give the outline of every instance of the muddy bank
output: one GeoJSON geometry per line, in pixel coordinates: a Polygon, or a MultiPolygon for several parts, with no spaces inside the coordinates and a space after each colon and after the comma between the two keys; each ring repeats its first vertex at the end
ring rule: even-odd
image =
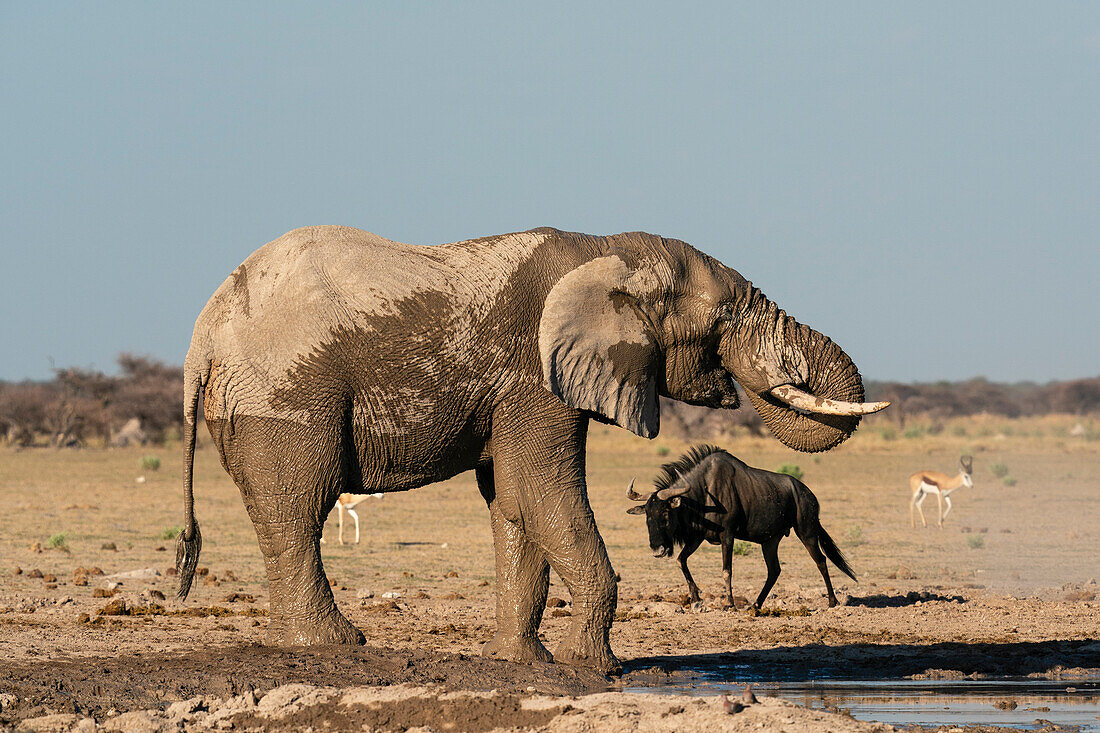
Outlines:
{"type": "Polygon", "coordinates": [[[277,648],[254,645],[246,646],[203,648],[190,653],[128,655],[0,664],[0,690],[17,698],[2,710],[0,722],[8,723],[49,713],[64,713],[101,718],[110,710],[121,712],[158,708],[197,696],[226,698],[255,691],[263,693],[281,685],[304,683],[334,687],[431,684],[442,690],[498,690],[505,693],[576,695],[609,689],[609,680],[594,672],[561,665],[545,664],[516,664],[469,655],[439,653],[423,650],[336,646],[277,648]]]}
{"type": "Polygon", "coordinates": [[[115,731],[226,730],[273,731],[317,729],[399,731],[410,729],[484,731],[520,729],[564,733],[598,730],[607,733],[624,733],[638,730],[691,732],[776,730],[781,728],[816,733],[822,732],[893,731],[891,726],[861,722],[842,714],[805,708],[773,698],[752,699],[607,693],[578,697],[519,695],[503,692],[447,692],[439,687],[408,686],[335,688],[291,683],[259,696],[251,692],[225,699],[199,696],[159,709],[138,710],[97,720],[72,713],[43,716],[24,720],[22,729],[42,731],[74,729],[115,731]]]}

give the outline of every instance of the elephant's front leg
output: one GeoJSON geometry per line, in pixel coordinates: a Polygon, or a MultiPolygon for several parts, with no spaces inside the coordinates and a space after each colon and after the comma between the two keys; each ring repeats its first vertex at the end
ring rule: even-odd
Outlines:
{"type": "Polygon", "coordinates": [[[546,496],[542,506],[546,513],[538,518],[537,542],[543,547],[550,564],[567,585],[573,599],[572,624],[567,635],[553,655],[558,662],[594,668],[606,674],[618,674],[622,667],[609,646],[609,634],[617,602],[617,586],[612,567],[589,505],[584,484],[578,486],[568,487],[556,496],[546,496]]]}
{"type": "MultiPolygon", "coordinates": [[[[554,661],[595,668],[607,674],[622,670],[609,645],[609,635],[617,600],[617,588],[614,573],[588,501],[585,479],[585,444],[587,421],[579,413],[559,403],[522,411],[515,421],[501,419],[495,426],[493,451],[496,487],[495,504],[503,522],[494,517],[494,532],[511,525],[536,546],[567,586],[573,598],[572,627],[555,652],[554,661]]],[[[529,584],[506,591],[502,585],[500,607],[505,616],[524,608],[523,617],[536,626],[543,609],[532,606],[543,604],[545,592],[533,593],[529,584]]],[[[530,579],[546,577],[542,562],[522,561],[531,554],[502,555],[498,538],[497,564],[511,567],[504,575],[530,579]]],[[[505,622],[501,629],[513,628],[505,622]]]]}
{"type": "Polygon", "coordinates": [[[529,540],[519,525],[505,517],[495,495],[495,485],[491,468],[479,468],[476,472],[479,488],[489,505],[496,558],[496,611],[497,633],[483,648],[483,655],[520,662],[553,662],[553,657],[537,637],[545,606],[549,585],[549,565],[540,549],[529,540]]]}

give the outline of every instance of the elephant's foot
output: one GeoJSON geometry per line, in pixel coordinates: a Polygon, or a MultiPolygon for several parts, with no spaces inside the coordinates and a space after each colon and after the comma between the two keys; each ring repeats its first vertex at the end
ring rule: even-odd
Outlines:
{"type": "Polygon", "coordinates": [[[622,675],[622,666],[606,641],[600,641],[577,634],[572,632],[560,645],[554,655],[555,660],[560,663],[581,667],[591,668],[603,674],[613,676],[622,675]]]}
{"type": "Polygon", "coordinates": [[[335,611],[322,617],[314,616],[278,619],[278,624],[274,618],[267,632],[266,643],[273,646],[301,646],[329,644],[361,645],[365,643],[365,636],[341,614],[335,611]]]}
{"type": "Polygon", "coordinates": [[[554,657],[536,636],[522,636],[506,635],[499,632],[483,647],[482,656],[524,663],[534,662],[553,663],[554,657]]]}

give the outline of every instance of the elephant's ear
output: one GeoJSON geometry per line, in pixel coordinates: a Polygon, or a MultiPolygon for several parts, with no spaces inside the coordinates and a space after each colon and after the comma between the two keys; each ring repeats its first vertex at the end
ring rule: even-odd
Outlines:
{"type": "Polygon", "coordinates": [[[593,260],[571,271],[555,284],[546,299],[539,327],[539,346],[545,387],[570,407],[591,411],[643,437],[652,438],[659,432],[659,406],[657,388],[658,343],[647,318],[643,314],[639,297],[643,291],[655,287],[656,278],[650,273],[630,269],[617,255],[593,260]]]}

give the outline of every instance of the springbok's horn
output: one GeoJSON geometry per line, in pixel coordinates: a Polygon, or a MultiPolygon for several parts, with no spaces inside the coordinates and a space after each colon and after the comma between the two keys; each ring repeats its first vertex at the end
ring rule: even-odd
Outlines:
{"type": "Polygon", "coordinates": [[[634,491],[634,486],[636,477],[633,477],[627,490],[627,495],[630,500],[640,502],[644,502],[648,500],[648,497],[640,494],[634,491]]]}
{"type": "Polygon", "coordinates": [[[889,406],[890,402],[886,401],[866,403],[857,403],[834,400],[812,395],[791,385],[781,385],[770,390],[770,394],[792,407],[812,413],[832,415],[863,415],[875,413],[889,406]]]}

